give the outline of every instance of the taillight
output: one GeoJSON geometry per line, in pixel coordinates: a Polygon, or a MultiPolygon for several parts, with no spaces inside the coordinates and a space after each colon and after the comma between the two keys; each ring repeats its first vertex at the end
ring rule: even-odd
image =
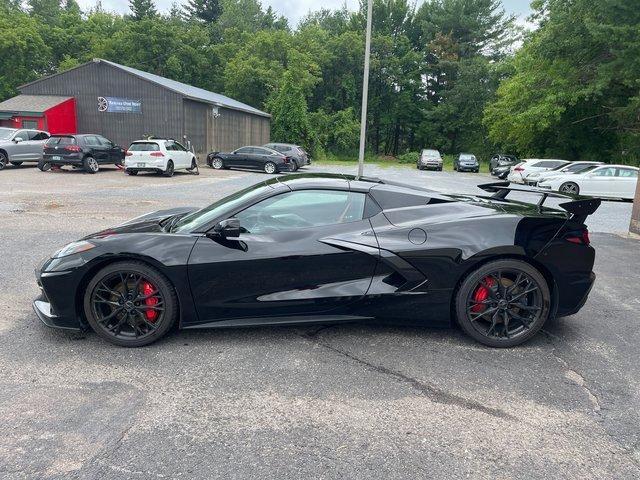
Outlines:
{"type": "Polygon", "coordinates": [[[79,152],[82,150],[80,146],[76,145],[69,145],[65,147],[66,152],[67,151],[75,152],[79,152]]]}
{"type": "Polygon", "coordinates": [[[155,151],[157,152],[153,152],[149,155],[151,156],[156,157],[164,157],[164,154],[161,152],[155,151]]]}
{"type": "Polygon", "coordinates": [[[586,228],[580,231],[573,231],[566,234],[564,238],[568,241],[575,244],[586,245],[590,245],[590,241],[589,232],[586,228]]]}
{"type": "Polygon", "coordinates": [[[127,156],[131,156],[134,154],[130,151],[126,151],[125,154],[127,156]]]}
{"type": "Polygon", "coordinates": [[[283,159],[284,163],[288,163],[290,162],[290,158],[285,156],[284,158],[283,156],[283,159]]]}
{"type": "Polygon", "coordinates": [[[516,171],[521,172],[519,171],[524,171],[524,168],[519,166],[517,166],[512,170],[516,171]]]}

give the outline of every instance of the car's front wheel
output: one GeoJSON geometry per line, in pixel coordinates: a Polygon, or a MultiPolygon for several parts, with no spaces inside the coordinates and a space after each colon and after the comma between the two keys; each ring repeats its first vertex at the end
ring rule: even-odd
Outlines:
{"type": "Polygon", "coordinates": [[[6,166],[8,161],[7,157],[4,153],[0,152],[0,170],[3,170],[6,166]]]}
{"type": "Polygon", "coordinates": [[[93,174],[97,173],[99,170],[99,165],[95,158],[88,156],[83,161],[83,166],[84,170],[88,173],[93,174]]]}
{"type": "Polygon", "coordinates": [[[579,186],[576,183],[572,182],[565,182],[560,186],[559,190],[561,193],[565,193],[577,195],[579,194],[580,190],[579,186]]]}
{"type": "Polygon", "coordinates": [[[212,160],[211,167],[217,170],[219,170],[223,168],[224,167],[224,163],[222,159],[218,157],[216,157],[212,160]]]}
{"type": "Polygon", "coordinates": [[[272,174],[276,173],[277,168],[274,162],[268,162],[264,165],[264,169],[265,173],[272,174]]]}
{"type": "Polygon", "coordinates": [[[178,314],[178,302],[176,293],[169,280],[160,272],[144,263],[132,261],[110,264],[101,270],[91,279],[84,293],[83,303],[85,315],[89,324],[99,336],[116,345],[127,347],[137,347],[147,345],[159,339],[169,331],[176,321],[178,314]]]}
{"type": "Polygon", "coordinates": [[[513,259],[505,259],[490,262],[482,266],[465,278],[458,290],[455,302],[455,309],[458,322],[464,331],[482,344],[493,347],[510,347],[518,345],[530,339],[540,330],[551,314],[551,294],[544,276],[535,268],[526,262],[513,259]]]}

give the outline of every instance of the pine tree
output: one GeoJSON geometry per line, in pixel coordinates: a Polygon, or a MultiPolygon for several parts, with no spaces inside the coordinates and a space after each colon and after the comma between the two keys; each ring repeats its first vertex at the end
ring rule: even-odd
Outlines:
{"type": "Polygon", "coordinates": [[[153,17],[157,15],[157,11],[153,0],[129,0],[129,6],[132,13],[132,18],[137,21],[146,18],[153,17]]]}
{"type": "Polygon", "coordinates": [[[291,71],[286,71],[282,86],[272,102],[270,102],[269,109],[273,116],[272,131],[272,136],[275,141],[303,144],[307,143],[310,129],[307,103],[302,88],[296,80],[291,71]]]}
{"type": "Polygon", "coordinates": [[[222,6],[219,0],[190,0],[185,7],[185,10],[188,16],[195,18],[208,23],[213,23],[219,18],[222,13],[222,6]]]}

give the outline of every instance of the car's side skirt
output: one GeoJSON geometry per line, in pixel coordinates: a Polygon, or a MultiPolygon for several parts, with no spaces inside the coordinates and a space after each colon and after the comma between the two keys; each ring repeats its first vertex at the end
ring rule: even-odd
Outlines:
{"type": "Polygon", "coordinates": [[[263,325],[263,326],[272,325],[291,325],[333,323],[354,322],[366,320],[372,320],[374,317],[348,315],[312,315],[308,316],[300,315],[298,316],[268,317],[243,318],[215,321],[202,324],[190,325],[181,328],[186,329],[214,328],[237,327],[247,327],[263,325]]]}

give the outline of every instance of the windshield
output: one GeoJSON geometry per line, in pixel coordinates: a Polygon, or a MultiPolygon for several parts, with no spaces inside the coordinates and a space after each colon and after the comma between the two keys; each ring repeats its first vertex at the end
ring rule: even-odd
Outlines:
{"type": "Polygon", "coordinates": [[[131,144],[128,150],[131,151],[159,151],[160,149],[159,145],[157,143],[151,142],[138,142],[140,143],[135,143],[131,144]]]}
{"type": "Polygon", "coordinates": [[[0,128],[0,139],[5,140],[10,139],[12,134],[16,131],[15,129],[5,128],[0,128]]]}
{"type": "Polygon", "coordinates": [[[74,137],[68,136],[51,136],[46,143],[48,145],[73,145],[76,143],[76,139],[74,137]]]}
{"type": "Polygon", "coordinates": [[[595,169],[601,166],[602,165],[591,165],[575,173],[586,173],[595,169]]]}
{"type": "Polygon", "coordinates": [[[460,156],[460,160],[476,160],[475,156],[470,154],[461,154],[460,156]]]}
{"type": "Polygon", "coordinates": [[[249,200],[260,195],[267,189],[271,190],[271,188],[262,184],[258,184],[237,192],[222,199],[202,209],[188,215],[182,218],[172,226],[171,232],[176,233],[186,233],[200,231],[204,228],[211,222],[220,216],[249,200]]]}

